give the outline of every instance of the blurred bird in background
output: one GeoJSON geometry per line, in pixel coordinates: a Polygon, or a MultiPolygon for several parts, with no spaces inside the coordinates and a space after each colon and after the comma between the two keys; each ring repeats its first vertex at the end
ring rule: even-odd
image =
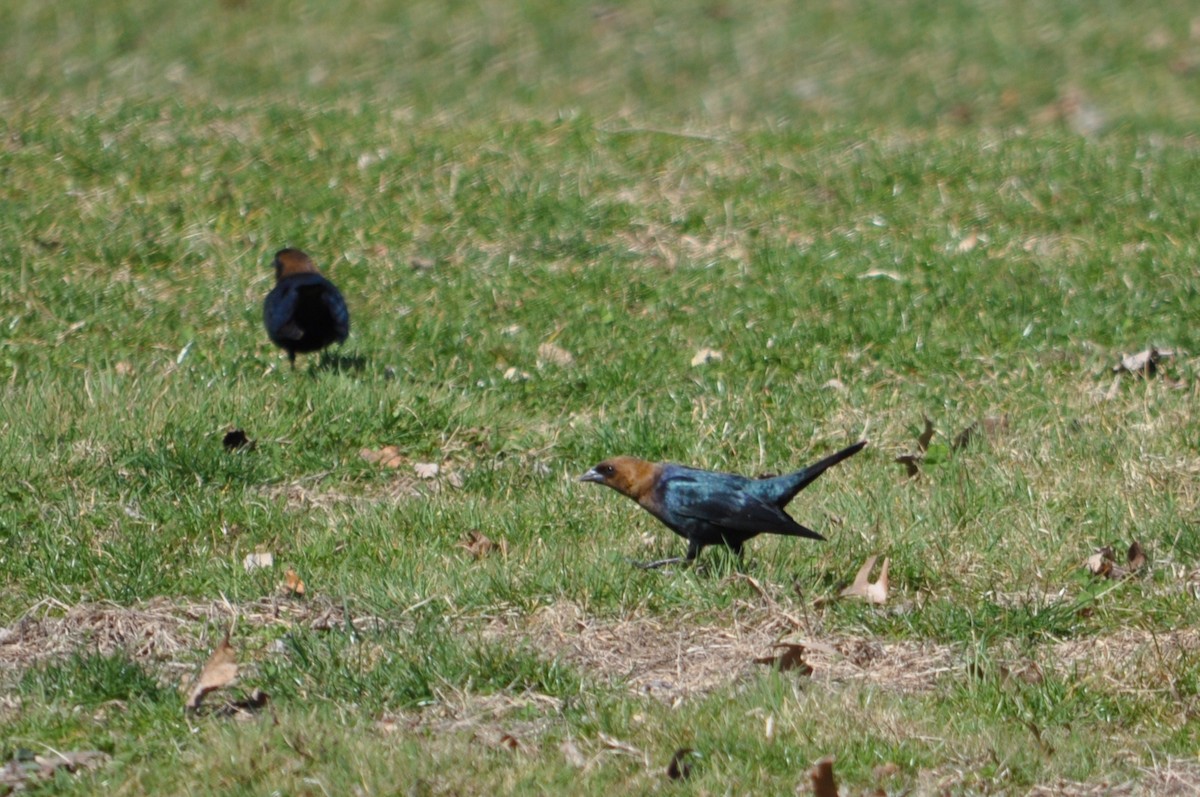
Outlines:
{"type": "Polygon", "coordinates": [[[350,327],[349,312],[343,297],[334,284],[319,273],[310,257],[299,249],[287,248],[276,252],[273,264],[276,274],[276,284],[265,298],[263,309],[264,324],[273,343],[287,351],[289,360],[294,368],[296,352],[306,353],[320,350],[333,343],[343,343],[348,336],[350,327]]]}

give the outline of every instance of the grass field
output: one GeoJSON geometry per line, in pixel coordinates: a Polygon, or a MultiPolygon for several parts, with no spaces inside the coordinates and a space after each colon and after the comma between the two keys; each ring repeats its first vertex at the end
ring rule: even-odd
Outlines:
{"type": "Polygon", "coordinates": [[[1200,422],[1197,418],[1200,16],[1185,2],[676,2],[605,4],[251,0],[146,8],[115,2],[19,3],[0,5],[0,754],[0,792],[129,794],[810,794],[808,769],[830,754],[844,794],[1191,794],[1200,786],[1200,422]],[[682,554],[684,543],[626,499],[574,479],[603,457],[623,453],[751,474],[790,470],[864,437],[871,447],[826,474],[790,508],[829,542],[758,537],[742,562],[709,548],[696,568],[641,572],[626,561],[682,554]],[[275,249],[304,247],[347,296],[354,326],[346,346],[289,367],[260,325],[275,249]],[[185,712],[188,687],[227,632],[240,664],[238,681],[185,712]],[[890,558],[890,592],[882,606],[836,596],[869,555],[890,558]],[[1126,579],[1093,578],[1083,563],[1104,544],[1123,552],[1136,539],[1149,562],[1126,579]],[[1150,378],[1113,372],[1121,357],[1152,346],[1175,351],[1150,378]],[[761,664],[780,641],[804,643],[812,674],[761,664]],[[916,479],[893,458],[915,452],[926,415],[937,431],[916,479]],[[689,747],[690,777],[668,778],[668,762],[689,747]],[[254,449],[226,452],[221,437],[239,427],[254,449]],[[496,544],[478,557],[463,544],[475,530],[496,544]],[[57,754],[103,753],[71,773],[57,754]],[[258,688],[270,697],[265,707],[228,709],[258,688]],[[394,468],[361,455],[395,445],[394,468]],[[306,583],[303,597],[281,586],[289,569],[306,583]],[[243,567],[254,553],[272,553],[272,567],[243,567]],[[974,422],[970,445],[952,444],[974,422]]]}

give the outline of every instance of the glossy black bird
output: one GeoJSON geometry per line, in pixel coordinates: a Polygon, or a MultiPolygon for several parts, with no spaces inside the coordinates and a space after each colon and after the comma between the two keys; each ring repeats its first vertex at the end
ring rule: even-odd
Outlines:
{"type": "Polygon", "coordinates": [[[318,272],[311,258],[300,249],[286,248],[276,253],[273,264],[276,274],[276,284],[266,297],[263,306],[264,325],[272,342],[286,351],[293,368],[297,352],[307,353],[320,350],[331,344],[344,342],[349,334],[350,324],[349,312],[342,295],[332,283],[318,272]]]}
{"type": "Polygon", "coordinates": [[[822,540],[823,536],[795,521],[783,509],[802,490],[829,468],[861,450],[867,441],[861,441],[801,470],[774,478],[754,479],[734,474],[706,471],[671,463],[654,463],[628,456],[620,456],[601,462],[581,476],[579,480],[603,484],[632,499],[688,542],[686,557],[661,560],[640,566],[653,567],[684,561],[693,562],[704,546],[722,544],[740,556],[744,542],[763,532],[822,540]]]}

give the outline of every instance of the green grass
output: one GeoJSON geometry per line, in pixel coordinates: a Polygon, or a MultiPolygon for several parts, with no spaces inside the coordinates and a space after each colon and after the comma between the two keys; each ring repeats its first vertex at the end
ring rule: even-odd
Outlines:
{"type": "Polygon", "coordinates": [[[851,789],[1019,793],[1035,785],[1139,781],[1152,792],[1161,761],[1195,758],[1200,667],[1193,634],[1200,549],[1196,402],[1200,178],[1192,7],[1183,3],[750,3],[547,4],[358,2],[349,7],[281,0],[145,10],[110,1],[0,7],[0,628],[0,758],[48,748],[109,752],[105,768],[56,778],[47,791],[127,793],[790,793],[826,753],[851,789]],[[953,664],[911,692],[894,683],[753,670],[669,705],[629,688],[636,677],[568,656],[576,625],[539,637],[540,617],[566,606],[593,629],[652,620],[668,661],[680,631],[804,617],[806,638],[949,650],[953,664]],[[620,452],[754,474],[796,467],[863,436],[873,444],[795,500],[794,515],[829,536],[827,544],[759,537],[741,565],[710,549],[697,570],[646,574],[625,561],[680,554],[684,544],[627,500],[573,480],[597,460],[620,452]],[[241,620],[232,624],[243,689],[266,689],[270,707],[249,721],[184,714],[179,675],[203,662],[226,626],[186,606],[261,607],[291,566],[306,582],[311,613],[326,605],[378,621],[357,626],[241,620]],[[260,328],[273,251],[302,246],[346,294],[354,326],[343,350],[289,367],[260,328]],[[17,655],[23,632],[83,604],[136,608],[170,599],[191,646],[166,655],[75,626],[66,657],[17,655]],[[1098,546],[1139,539],[1150,553],[1150,572],[1124,583],[1091,581],[1081,563],[1098,546]],[[872,553],[892,559],[888,606],[826,601],[872,553]],[[1119,356],[1153,345],[1181,350],[1159,380],[1112,379],[1119,356]],[[923,414],[935,421],[942,457],[913,482],[892,459],[915,448],[923,414]],[[969,423],[991,415],[1008,425],[950,457],[946,444],[969,423]],[[671,785],[665,765],[680,746],[699,750],[692,779],[671,785]],[[473,528],[508,548],[476,561],[458,545],[473,528]],[[366,463],[358,452],[391,444],[407,458],[397,471],[366,463]],[[237,426],[258,443],[252,451],[226,453],[220,437],[237,426]],[[539,364],[538,346],[549,341],[574,354],[573,365],[539,364]],[[244,556],[270,550],[277,567],[246,573],[244,556]],[[1003,673],[1031,660],[1045,676],[1030,683],[1003,673]],[[443,467],[433,483],[412,476],[417,461],[443,467]],[[569,739],[591,764],[576,769],[560,748],[569,739]],[[689,362],[702,346],[724,356],[699,368],[689,362]]]}

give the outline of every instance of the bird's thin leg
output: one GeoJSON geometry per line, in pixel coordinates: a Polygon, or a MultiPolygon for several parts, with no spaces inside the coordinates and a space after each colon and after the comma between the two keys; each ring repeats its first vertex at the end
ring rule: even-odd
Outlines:
{"type": "Polygon", "coordinates": [[[689,539],[687,552],[685,557],[675,557],[643,563],[632,560],[626,560],[637,567],[643,569],[657,569],[668,565],[677,564],[685,564],[690,565],[694,562],[703,546],[699,543],[689,539]]]}
{"type": "Polygon", "coordinates": [[[628,562],[638,568],[646,570],[657,569],[668,565],[685,563],[689,561],[683,557],[673,557],[664,559],[647,562],[640,562],[631,559],[627,559],[628,562]]]}
{"type": "Polygon", "coordinates": [[[295,350],[289,350],[288,352],[289,362],[292,369],[294,370],[295,366],[295,350]]]}

